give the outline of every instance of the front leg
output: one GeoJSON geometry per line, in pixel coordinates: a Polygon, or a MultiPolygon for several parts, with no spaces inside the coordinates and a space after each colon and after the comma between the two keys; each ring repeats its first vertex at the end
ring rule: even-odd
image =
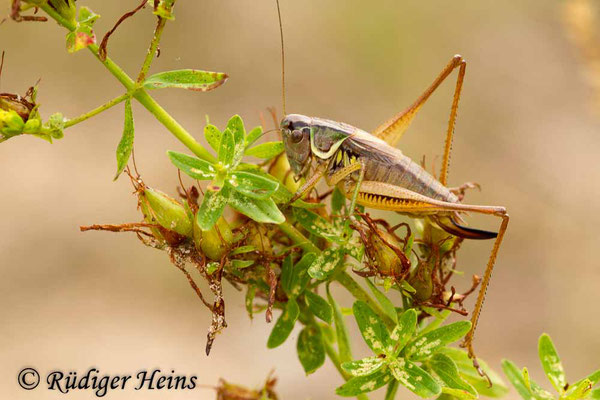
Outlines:
{"type": "Polygon", "coordinates": [[[305,196],[318,182],[324,174],[327,168],[327,162],[322,162],[317,165],[316,169],[313,175],[309,177],[305,183],[298,190],[289,202],[292,203],[301,198],[305,196]]]}

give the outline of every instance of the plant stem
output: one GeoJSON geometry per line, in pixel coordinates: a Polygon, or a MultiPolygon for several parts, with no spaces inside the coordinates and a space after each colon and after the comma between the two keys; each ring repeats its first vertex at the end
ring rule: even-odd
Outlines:
{"type": "Polygon", "coordinates": [[[299,231],[288,222],[287,221],[277,226],[299,247],[303,250],[307,252],[312,252],[319,255],[322,251],[318,248],[307,238],[299,231]]]}
{"type": "Polygon", "coordinates": [[[166,24],[166,18],[158,17],[157,25],[155,29],[153,38],[149,47],[148,52],[145,59],[140,72],[137,79],[137,82],[143,82],[149,69],[151,65],[158,48],[163,31],[166,24]]]}
{"type": "Polygon", "coordinates": [[[120,103],[132,95],[128,93],[124,93],[126,94],[121,95],[98,107],[90,111],[75,118],[67,120],[65,123],[65,128],[67,128],[77,124],[86,120],[120,103]]]}
{"type": "MultiPolygon", "coordinates": [[[[107,69],[127,90],[139,102],[181,142],[197,156],[207,161],[212,162],[216,161],[215,157],[205,148],[166,111],[143,89],[140,84],[134,81],[114,62],[108,56],[104,61],[100,58],[97,44],[92,44],[87,47],[107,69]]],[[[70,31],[74,31],[77,28],[75,23],[64,18],[53,9],[47,2],[40,6],[47,14],[61,25],[70,31]]]]}

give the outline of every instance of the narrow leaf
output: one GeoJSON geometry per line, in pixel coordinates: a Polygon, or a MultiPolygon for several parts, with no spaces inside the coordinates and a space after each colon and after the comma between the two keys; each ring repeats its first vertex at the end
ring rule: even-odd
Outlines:
{"type": "Polygon", "coordinates": [[[564,400],[577,400],[582,399],[589,395],[593,387],[594,386],[590,380],[585,379],[572,386],[571,386],[565,395],[564,400]]]}
{"type": "Polygon", "coordinates": [[[291,297],[290,295],[291,283],[293,275],[293,261],[290,253],[283,261],[281,268],[280,282],[282,288],[287,295],[291,297]]]}
{"type": "Polygon", "coordinates": [[[420,335],[409,343],[404,350],[404,354],[412,360],[416,360],[416,361],[428,358],[439,349],[450,343],[458,340],[464,336],[470,329],[471,325],[470,321],[459,321],[433,330],[425,334],[420,335]]]}
{"type": "Polygon", "coordinates": [[[534,400],[534,397],[531,392],[527,386],[525,381],[518,368],[515,364],[510,361],[505,359],[506,360],[502,360],[502,368],[505,374],[514,387],[524,400],[534,400]]]}
{"type": "Polygon", "coordinates": [[[385,325],[378,315],[364,302],[360,301],[356,301],[353,305],[353,312],[360,331],[367,345],[372,349],[375,354],[389,354],[393,351],[393,346],[390,339],[389,334],[385,325]]]}
{"type": "Polygon", "coordinates": [[[384,357],[374,356],[358,360],[343,363],[341,367],[352,376],[363,376],[372,374],[384,365],[386,361],[384,357]]]}
{"type": "Polygon", "coordinates": [[[398,319],[396,309],[392,302],[388,298],[385,294],[384,294],[366,277],[366,282],[373,294],[376,299],[380,304],[385,314],[389,316],[393,321],[397,323],[398,319]]]}
{"type": "Polygon", "coordinates": [[[340,230],[335,228],[329,221],[317,214],[309,210],[300,208],[294,208],[293,211],[295,217],[300,225],[309,232],[317,236],[322,237],[330,241],[338,243],[343,243],[344,239],[340,230]]]}
{"type": "Polygon", "coordinates": [[[193,178],[199,180],[204,180],[213,179],[215,176],[215,170],[212,164],[204,160],[181,153],[172,151],[168,151],[167,154],[173,164],[184,173],[193,178]]]}
{"type": "Polygon", "coordinates": [[[267,142],[259,144],[246,150],[245,154],[248,156],[251,156],[264,159],[270,159],[280,154],[284,151],[284,146],[282,141],[278,141],[276,142],[267,142]]]}
{"type": "Polygon", "coordinates": [[[252,144],[262,135],[262,126],[258,126],[254,128],[249,132],[248,133],[246,137],[246,147],[250,146],[252,144]]]}
{"type": "Polygon", "coordinates": [[[299,334],[297,345],[297,352],[301,363],[307,375],[311,374],[323,365],[325,360],[325,348],[322,335],[320,329],[316,326],[312,325],[308,325],[299,334]]]}
{"type": "Polygon", "coordinates": [[[243,122],[239,115],[235,115],[228,120],[227,128],[233,135],[234,146],[232,160],[232,167],[236,167],[239,163],[244,155],[245,143],[246,134],[243,122]]]}
{"type": "Polygon", "coordinates": [[[242,194],[236,191],[232,191],[229,200],[229,205],[233,208],[257,222],[279,224],[285,222],[285,217],[278,208],[272,199],[256,199],[242,195],[242,194]]]}
{"type": "Polygon", "coordinates": [[[551,383],[558,393],[564,393],[566,384],[566,379],[563,367],[557,352],[551,339],[548,334],[542,334],[539,340],[538,349],[539,353],[539,357],[545,373],[551,383]]]}
{"type": "Polygon", "coordinates": [[[346,199],[340,189],[336,186],[333,191],[331,199],[331,203],[332,213],[333,214],[341,215],[341,211],[345,204],[346,199]]]}
{"type": "Polygon", "coordinates": [[[290,334],[294,327],[296,321],[299,315],[299,307],[295,300],[289,300],[284,311],[275,324],[268,339],[267,346],[269,348],[275,348],[283,344],[290,334]]]}
{"type": "Polygon", "coordinates": [[[308,269],[317,257],[314,253],[305,253],[301,259],[294,265],[290,279],[289,289],[288,295],[294,298],[300,295],[304,291],[310,280],[310,276],[308,274],[308,269]]]}
{"type": "Polygon", "coordinates": [[[333,316],[333,312],[332,308],[328,302],[320,296],[310,291],[305,291],[304,295],[309,310],[316,316],[329,324],[331,324],[333,316]]]}
{"type": "Polygon", "coordinates": [[[276,191],[279,184],[277,181],[269,179],[265,177],[248,172],[242,171],[235,171],[228,175],[229,182],[236,191],[246,196],[258,199],[265,199],[271,196],[276,191]]]}
{"type": "Polygon", "coordinates": [[[341,386],[336,389],[336,394],[346,397],[352,397],[364,393],[373,391],[383,386],[394,379],[387,368],[383,368],[376,371],[371,375],[355,377],[351,379],[341,386]]]}
{"type": "Polygon", "coordinates": [[[489,366],[484,360],[479,359],[478,361],[483,370],[487,373],[492,383],[491,388],[485,378],[481,377],[473,367],[472,361],[468,356],[467,352],[456,348],[446,347],[437,351],[450,357],[456,364],[459,370],[461,377],[471,384],[481,396],[492,397],[502,397],[508,392],[508,388],[500,376],[493,370],[489,366]]]}
{"type": "Polygon", "coordinates": [[[226,187],[225,187],[218,191],[208,189],[205,193],[205,195],[196,217],[198,224],[202,230],[210,230],[222,214],[230,196],[230,190],[226,187]]]}
{"type": "Polygon", "coordinates": [[[229,129],[225,129],[221,136],[221,140],[219,146],[218,157],[218,161],[222,164],[227,168],[232,168],[234,167],[233,163],[235,148],[233,133],[229,129]]]}
{"type": "Polygon", "coordinates": [[[254,305],[254,300],[256,291],[256,287],[253,285],[248,284],[245,300],[245,307],[247,311],[248,315],[251,320],[253,319],[254,305]]]}
{"type": "Polygon", "coordinates": [[[436,353],[428,360],[428,364],[431,368],[447,387],[464,391],[471,394],[471,398],[477,397],[477,392],[473,386],[461,378],[457,365],[451,358],[441,353],[436,353]]]}
{"type": "Polygon", "coordinates": [[[179,88],[203,92],[212,90],[222,85],[228,79],[228,74],[190,69],[182,69],[162,72],[155,74],[147,78],[143,85],[147,89],[170,88],[179,88]]]}
{"type": "Polygon", "coordinates": [[[213,150],[218,151],[220,147],[222,132],[215,126],[211,124],[207,124],[204,129],[204,135],[206,140],[213,150]]]}
{"type": "Polygon", "coordinates": [[[394,377],[401,384],[420,397],[427,398],[439,395],[442,391],[441,387],[431,375],[421,368],[409,361],[402,358],[398,358],[390,363],[389,367],[394,377]]]}
{"type": "Polygon", "coordinates": [[[338,346],[339,357],[341,362],[348,362],[352,360],[352,356],[349,337],[347,327],[345,323],[344,318],[337,303],[331,295],[329,285],[327,285],[327,294],[328,300],[332,308],[336,331],[336,335],[338,346]]]}
{"type": "Polygon", "coordinates": [[[398,322],[398,324],[391,333],[390,338],[394,343],[394,355],[397,355],[404,347],[408,342],[413,335],[416,329],[417,321],[417,312],[413,309],[407,309],[401,316],[398,322]]]}
{"type": "Polygon", "coordinates": [[[337,265],[339,264],[343,257],[343,249],[328,248],[324,251],[318,256],[310,267],[308,271],[310,276],[316,279],[323,280],[333,273],[337,265]]]}
{"type": "Polygon", "coordinates": [[[124,127],[122,136],[116,151],[117,165],[117,171],[114,180],[116,180],[126,167],[133,148],[134,138],[134,123],[132,111],[131,100],[128,98],[125,102],[125,108],[124,127]]]}

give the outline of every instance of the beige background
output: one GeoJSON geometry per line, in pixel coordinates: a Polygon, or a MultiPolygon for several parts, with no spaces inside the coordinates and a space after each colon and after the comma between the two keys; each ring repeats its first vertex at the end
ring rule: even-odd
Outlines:
{"type": "MultiPolygon", "coordinates": [[[[598,317],[600,190],[600,124],[591,107],[593,94],[581,73],[579,54],[568,39],[564,28],[561,2],[555,1],[338,1],[282,1],[288,68],[288,111],[344,121],[369,130],[413,101],[455,53],[461,52],[469,62],[452,157],[450,184],[479,181],[485,190],[467,194],[470,202],[508,206],[512,220],[487,299],[476,342],[479,354],[498,369],[503,356],[530,367],[535,378],[542,379],[537,358],[537,338],[543,331],[552,334],[572,382],[600,365],[600,321],[598,317]]],[[[103,373],[124,374],[155,367],[198,376],[201,384],[214,385],[220,376],[255,387],[275,367],[282,399],[330,399],[341,380],[330,363],[306,379],[295,356],[295,334],[282,348],[267,350],[265,344],[270,329],[261,315],[251,323],[244,313],[242,295],[227,287],[228,328],[217,340],[210,358],[204,355],[205,333],[210,319],[179,271],[170,265],[165,254],[143,247],[132,234],[79,233],[78,225],[139,220],[128,180],[111,181],[116,167],[114,151],[122,129],[122,106],[67,131],[64,139],[52,145],[26,136],[0,144],[0,397],[15,399],[60,398],[41,388],[31,392],[21,391],[14,378],[23,366],[32,365],[44,373],[56,369],[80,371],[96,365],[103,373]]],[[[221,126],[231,114],[240,113],[249,124],[259,124],[259,113],[269,106],[280,108],[279,39],[274,1],[178,1],[176,22],[167,26],[160,56],[152,70],[194,67],[230,73],[227,85],[209,94],[168,90],[153,94],[188,130],[200,137],[206,113],[221,126]]],[[[41,76],[39,99],[44,117],[57,110],[74,117],[122,93],[119,85],[86,50],[71,56],[64,51],[64,32],[53,23],[20,25],[8,20],[0,26],[0,49],[7,50],[1,90],[22,93],[41,76]]],[[[184,148],[139,105],[134,105],[137,161],[146,182],[174,194],[178,175],[164,154],[165,150],[184,148]]],[[[430,102],[400,145],[408,156],[432,160],[441,153],[453,83],[446,83],[430,102]]],[[[109,54],[131,74],[137,73],[155,22],[148,9],[123,25],[110,41],[109,54]]],[[[454,281],[458,288],[468,287],[471,273],[481,273],[491,242],[466,243],[459,260],[467,275],[454,281]]],[[[138,2],[81,1],[101,14],[96,31],[104,33],[122,13],[138,2]]],[[[114,399],[213,398],[211,390],[201,389],[191,392],[121,391],[109,394],[114,399]]],[[[471,218],[481,227],[495,228],[495,219],[471,218]]],[[[90,391],[69,398],[92,398],[90,391]]],[[[356,353],[367,353],[361,344],[356,353]]]]}

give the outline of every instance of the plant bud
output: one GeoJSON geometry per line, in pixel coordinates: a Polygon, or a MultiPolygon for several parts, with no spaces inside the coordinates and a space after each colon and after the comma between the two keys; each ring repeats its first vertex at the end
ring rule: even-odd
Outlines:
{"type": "Polygon", "coordinates": [[[270,254],[272,253],[272,247],[271,242],[267,234],[268,230],[264,225],[255,223],[250,223],[248,226],[245,245],[253,246],[260,252],[270,254]]]}
{"type": "Polygon", "coordinates": [[[197,250],[201,251],[204,254],[211,260],[218,261],[225,255],[229,246],[233,240],[233,234],[229,225],[223,217],[220,217],[215,225],[209,231],[203,231],[198,224],[196,218],[194,218],[193,228],[194,242],[197,250]]]}
{"type": "Polygon", "coordinates": [[[25,126],[25,122],[23,120],[17,112],[13,110],[6,111],[0,108],[0,132],[5,138],[9,138],[21,134],[25,126]]]}
{"type": "Polygon", "coordinates": [[[408,280],[409,284],[417,291],[413,296],[420,301],[426,301],[430,299],[433,293],[432,265],[427,261],[419,260],[417,267],[414,271],[414,273],[408,280]]]}
{"type": "Polygon", "coordinates": [[[387,242],[401,251],[402,246],[393,235],[383,230],[379,230],[377,235],[371,231],[370,240],[372,248],[374,254],[370,254],[371,259],[374,261],[376,269],[383,276],[400,277],[403,273],[403,261],[394,250],[384,242],[387,242]],[[381,239],[382,236],[385,240],[385,241],[381,239]]]}
{"type": "Polygon", "coordinates": [[[157,190],[149,188],[145,188],[142,195],[147,201],[150,209],[155,217],[157,222],[164,228],[170,230],[187,237],[192,237],[192,233],[193,229],[192,224],[184,207],[177,201],[165,194],[157,190]]]}
{"type": "Polygon", "coordinates": [[[16,94],[2,93],[0,96],[0,109],[5,111],[9,111],[13,110],[20,116],[23,121],[27,121],[35,105],[22,97],[16,94]]]}
{"type": "Polygon", "coordinates": [[[284,152],[274,159],[269,168],[268,172],[275,177],[280,180],[289,191],[295,194],[300,187],[300,181],[295,181],[293,172],[291,170],[290,165],[286,156],[284,152]]]}

